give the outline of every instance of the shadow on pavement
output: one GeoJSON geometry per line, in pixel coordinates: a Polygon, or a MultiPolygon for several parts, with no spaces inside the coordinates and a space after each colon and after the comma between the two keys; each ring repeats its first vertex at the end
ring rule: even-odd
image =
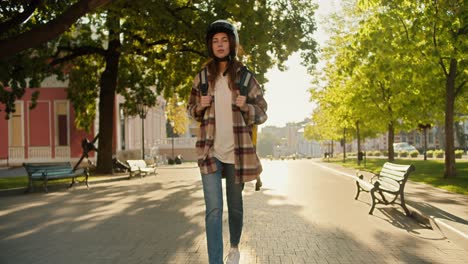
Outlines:
{"type": "Polygon", "coordinates": [[[466,225],[468,225],[468,220],[461,218],[443,210],[428,203],[413,203],[415,204],[411,204],[411,206],[421,211],[430,212],[431,212],[431,216],[442,219],[450,220],[451,221],[466,225]]]}
{"type": "MultiPolygon", "coordinates": [[[[204,221],[204,204],[199,177],[161,175],[138,179],[94,185],[91,189],[77,188],[67,191],[48,193],[35,193],[21,196],[1,197],[0,206],[0,263],[207,263],[204,221]]],[[[253,186],[247,185],[244,198],[245,208],[244,230],[241,245],[243,263],[299,263],[306,262],[359,263],[378,258],[380,263],[446,263],[450,259],[438,252],[428,255],[425,242],[416,243],[393,234],[375,234],[377,243],[369,243],[337,226],[320,224],[302,214],[303,207],[293,204],[284,196],[272,194],[266,191],[253,192],[253,186]]],[[[224,218],[224,240],[226,249],[228,238],[227,212],[225,207],[224,218]]],[[[400,222],[398,213],[388,212],[395,223],[400,222]]]]}

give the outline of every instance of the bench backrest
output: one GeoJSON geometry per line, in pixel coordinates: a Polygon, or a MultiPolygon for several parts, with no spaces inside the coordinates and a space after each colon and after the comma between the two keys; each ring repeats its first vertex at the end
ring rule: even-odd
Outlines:
{"type": "Polygon", "coordinates": [[[60,162],[58,163],[23,163],[23,165],[27,172],[29,177],[34,178],[42,178],[45,174],[49,177],[59,176],[61,175],[68,174],[72,174],[73,172],[73,167],[72,167],[70,162],[60,162]]]}
{"type": "Polygon", "coordinates": [[[127,163],[132,171],[137,170],[139,170],[139,168],[146,168],[147,166],[146,162],[143,160],[127,160],[127,163]]]}
{"type": "Polygon", "coordinates": [[[405,165],[397,164],[386,162],[383,166],[379,174],[379,181],[384,184],[389,184],[387,185],[393,186],[398,189],[404,186],[411,172],[415,171],[415,167],[412,165],[405,165]]]}

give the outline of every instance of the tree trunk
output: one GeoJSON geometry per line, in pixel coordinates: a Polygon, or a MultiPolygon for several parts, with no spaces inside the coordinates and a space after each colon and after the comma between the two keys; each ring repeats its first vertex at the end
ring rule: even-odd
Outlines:
{"type": "Polygon", "coordinates": [[[109,43],[105,59],[106,63],[106,67],[101,77],[99,101],[99,141],[97,165],[96,172],[103,174],[112,174],[113,170],[112,156],[113,156],[114,129],[115,109],[115,94],[118,76],[118,68],[120,56],[119,23],[119,17],[109,11],[109,14],[106,23],[109,30],[109,43]]]}
{"type": "Polygon", "coordinates": [[[334,149],[334,142],[332,139],[331,144],[331,157],[333,157],[334,149]]]}
{"type": "Polygon", "coordinates": [[[388,125],[388,160],[391,162],[395,161],[394,160],[394,150],[393,146],[394,140],[394,131],[395,129],[392,121],[388,125]]]}
{"type": "Polygon", "coordinates": [[[357,151],[358,155],[357,164],[360,165],[361,163],[361,159],[358,157],[360,157],[361,149],[361,145],[360,132],[359,121],[357,121],[356,124],[356,130],[357,146],[357,151]]]}
{"type": "Polygon", "coordinates": [[[424,159],[426,162],[427,158],[427,127],[425,127],[424,130],[424,159]]]}
{"type": "Polygon", "coordinates": [[[454,144],[454,114],[455,92],[455,81],[457,69],[457,62],[455,59],[451,59],[450,64],[449,73],[446,77],[446,98],[445,121],[445,165],[444,178],[455,177],[456,175],[455,161],[454,144]]]}
{"type": "Polygon", "coordinates": [[[343,147],[342,145],[343,149],[343,163],[347,162],[346,161],[346,128],[344,128],[343,131],[343,147]]]}

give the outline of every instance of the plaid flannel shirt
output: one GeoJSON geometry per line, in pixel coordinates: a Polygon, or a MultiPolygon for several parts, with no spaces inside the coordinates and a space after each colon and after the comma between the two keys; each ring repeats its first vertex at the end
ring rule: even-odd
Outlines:
{"type": "MultiPolygon", "coordinates": [[[[239,89],[240,69],[239,67],[235,81],[236,85],[232,90],[232,103],[234,142],[235,164],[235,170],[236,182],[239,183],[255,180],[262,170],[262,167],[252,142],[252,126],[264,123],[267,119],[266,111],[268,106],[264,99],[262,90],[256,79],[253,76],[248,89],[248,93],[246,102],[249,110],[243,113],[234,103],[239,89]]],[[[199,168],[202,175],[209,174],[216,172],[217,168],[213,154],[214,137],[215,127],[215,107],[213,102],[209,107],[200,112],[197,111],[197,107],[200,103],[201,94],[199,73],[194,79],[188,105],[188,109],[190,116],[200,123],[200,128],[198,136],[197,134],[196,150],[199,168]]],[[[214,88],[210,84],[208,87],[208,94],[214,97],[214,88]]]]}

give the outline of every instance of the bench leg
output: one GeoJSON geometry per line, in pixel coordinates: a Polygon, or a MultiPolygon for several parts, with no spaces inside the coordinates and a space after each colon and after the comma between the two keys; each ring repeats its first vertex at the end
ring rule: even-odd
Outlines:
{"type": "Polygon", "coordinates": [[[47,186],[48,180],[47,176],[45,176],[43,185],[44,189],[45,192],[48,193],[48,189],[47,186]]]}
{"type": "Polygon", "coordinates": [[[410,212],[406,206],[404,197],[404,193],[402,191],[400,194],[401,204],[400,204],[404,210],[406,215],[406,216],[410,216],[410,212]]]}
{"type": "MultiPolygon", "coordinates": [[[[84,171],[85,181],[84,181],[87,187],[88,188],[89,188],[88,179],[89,175],[89,171],[87,167],[84,171]]],[[[76,178],[82,175],[78,175],[73,177],[72,176],[72,181],[70,185],[67,187],[70,188],[76,183],[80,183],[79,182],[76,178]]]]}
{"type": "Polygon", "coordinates": [[[383,204],[387,205],[391,203],[392,202],[388,202],[386,198],[385,197],[385,196],[382,191],[380,191],[378,192],[381,198],[383,198],[380,200],[384,203],[383,204]]]}
{"type": "Polygon", "coordinates": [[[372,215],[373,213],[373,211],[375,207],[377,198],[376,199],[375,192],[375,188],[371,189],[370,192],[372,201],[371,210],[370,208],[369,214],[372,215]]]}
{"type": "Polygon", "coordinates": [[[356,181],[357,191],[356,195],[354,199],[357,200],[359,196],[361,189],[360,191],[360,187],[359,182],[356,181]]]}
{"type": "Polygon", "coordinates": [[[75,178],[77,177],[73,177],[72,180],[71,184],[68,186],[68,189],[72,187],[75,183],[75,178]]]}
{"type": "MultiPolygon", "coordinates": [[[[361,191],[361,188],[358,181],[356,181],[357,191],[357,193],[355,197],[355,200],[357,200],[361,191]]],[[[363,175],[359,175],[358,178],[362,180],[363,180],[363,175]]]]}
{"type": "Polygon", "coordinates": [[[85,170],[85,183],[88,189],[89,189],[88,179],[89,175],[89,171],[87,167],[85,170]]]}
{"type": "Polygon", "coordinates": [[[24,192],[24,193],[28,193],[32,191],[33,191],[33,182],[31,178],[32,177],[28,177],[28,185],[24,192]]]}

